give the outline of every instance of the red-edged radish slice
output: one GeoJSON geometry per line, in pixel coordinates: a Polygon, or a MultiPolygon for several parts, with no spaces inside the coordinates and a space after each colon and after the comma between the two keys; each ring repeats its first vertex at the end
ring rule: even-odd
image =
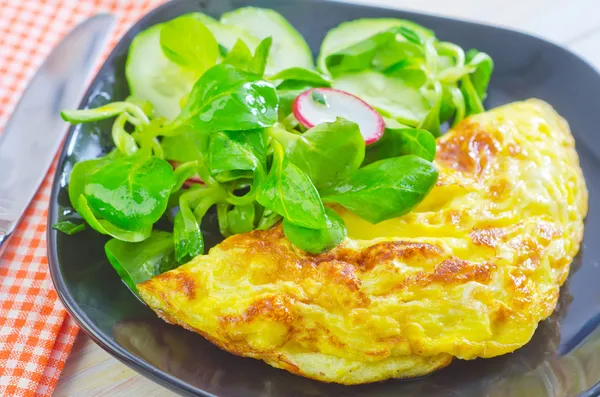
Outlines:
{"type": "Polygon", "coordinates": [[[334,122],[338,116],[354,122],[358,124],[361,133],[366,143],[371,144],[377,141],[383,136],[385,123],[383,119],[375,109],[361,99],[347,92],[330,88],[316,88],[305,91],[296,98],[293,104],[293,113],[298,122],[307,128],[310,128],[318,124],[325,122],[334,122]]]}
{"type": "MultiPolygon", "coordinates": [[[[189,187],[195,184],[204,184],[203,180],[197,175],[194,175],[186,180],[184,183],[184,187],[189,187]]],[[[181,163],[179,162],[170,160],[169,162],[175,170],[181,163]]]]}

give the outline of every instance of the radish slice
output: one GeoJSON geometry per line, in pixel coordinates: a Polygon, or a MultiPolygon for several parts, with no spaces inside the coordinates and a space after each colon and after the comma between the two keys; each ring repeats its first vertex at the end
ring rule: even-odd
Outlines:
{"type": "MultiPolygon", "coordinates": [[[[198,175],[194,175],[186,180],[183,185],[185,186],[183,187],[189,187],[195,184],[205,184],[202,180],[198,175]]],[[[177,161],[176,161],[169,160],[169,162],[175,170],[181,163],[177,161]]]]}
{"type": "Polygon", "coordinates": [[[377,111],[368,104],[359,98],[349,93],[340,90],[329,88],[315,88],[304,92],[297,97],[293,104],[293,113],[298,122],[307,128],[310,128],[318,124],[325,122],[332,122],[336,120],[336,117],[342,117],[358,124],[361,133],[364,139],[366,144],[371,144],[377,141],[383,136],[385,125],[384,121],[377,111]]]}

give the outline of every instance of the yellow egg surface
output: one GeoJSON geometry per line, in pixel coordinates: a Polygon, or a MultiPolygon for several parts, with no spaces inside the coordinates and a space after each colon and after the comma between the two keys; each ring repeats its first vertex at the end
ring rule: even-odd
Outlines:
{"type": "Polygon", "coordinates": [[[373,225],[340,208],[334,208],[345,218],[349,237],[338,247],[322,255],[309,255],[291,246],[280,227],[233,236],[187,264],[138,285],[142,299],[164,319],[199,333],[216,345],[235,354],[263,360],[269,364],[303,376],[327,382],[354,384],[425,375],[450,363],[453,357],[468,359],[492,357],[511,352],[529,342],[539,322],[549,316],[556,306],[560,285],[564,282],[583,235],[583,222],[587,209],[587,191],[568,125],[548,104],[538,100],[527,100],[470,117],[439,139],[435,163],[440,173],[436,187],[416,209],[404,216],[373,225]]]}

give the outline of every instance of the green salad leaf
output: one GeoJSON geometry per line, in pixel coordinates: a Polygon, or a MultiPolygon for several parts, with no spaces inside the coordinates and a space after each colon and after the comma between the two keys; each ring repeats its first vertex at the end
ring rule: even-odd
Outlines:
{"type": "Polygon", "coordinates": [[[339,245],[346,236],[347,232],[343,219],[333,210],[329,208],[325,208],[327,227],[319,229],[312,229],[299,226],[285,219],[283,222],[283,230],[286,237],[296,246],[312,254],[320,254],[333,248],[339,245]]]}
{"type": "Polygon", "coordinates": [[[141,241],[149,236],[153,225],[164,213],[173,183],[173,171],[170,165],[162,160],[150,157],[146,152],[127,157],[121,156],[115,151],[105,157],[76,163],[71,173],[69,185],[69,197],[73,206],[92,228],[103,234],[107,234],[125,241],[141,241]]]}
{"type": "Polygon", "coordinates": [[[443,96],[443,89],[441,83],[435,81],[432,88],[426,91],[429,95],[433,104],[432,104],[431,108],[425,117],[419,125],[419,128],[424,129],[430,132],[436,137],[439,137],[441,134],[441,129],[440,114],[442,106],[443,96]]]}
{"type": "Polygon", "coordinates": [[[241,70],[247,70],[248,66],[253,60],[253,56],[251,51],[246,43],[242,39],[238,39],[235,43],[233,47],[229,50],[223,62],[223,63],[232,65],[241,70]]]}
{"type": "Polygon", "coordinates": [[[262,209],[262,213],[257,224],[256,230],[267,230],[269,229],[278,223],[283,219],[281,215],[272,210],[264,208],[258,204],[262,209]]]}
{"type": "Polygon", "coordinates": [[[202,254],[204,250],[204,242],[199,223],[190,208],[186,199],[180,199],[180,204],[179,211],[175,217],[174,223],[173,236],[177,263],[185,263],[197,256],[202,254]]]}
{"type": "Polygon", "coordinates": [[[242,39],[238,39],[232,49],[228,53],[223,62],[235,66],[236,68],[262,77],[264,74],[270,49],[272,44],[272,37],[267,37],[260,42],[256,48],[254,56],[249,48],[242,39]]]}
{"type": "Polygon", "coordinates": [[[302,88],[289,90],[284,90],[278,91],[279,105],[279,115],[280,119],[284,120],[289,117],[292,117],[293,105],[294,102],[298,96],[311,87],[307,86],[303,86],[302,88]]]}
{"type": "Polygon", "coordinates": [[[343,206],[360,217],[374,224],[389,219],[403,215],[410,211],[424,199],[434,186],[438,176],[438,172],[433,164],[414,155],[407,155],[378,161],[359,169],[348,178],[334,186],[322,192],[323,201],[327,203],[336,203],[343,206]]]}
{"type": "Polygon", "coordinates": [[[378,33],[366,39],[353,44],[345,48],[326,57],[325,62],[328,70],[334,77],[346,72],[352,72],[361,71],[370,68],[375,57],[381,48],[389,44],[390,42],[395,41],[396,35],[396,29],[392,29],[378,33]]]}
{"type": "Polygon", "coordinates": [[[217,177],[222,172],[239,170],[246,171],[253,171],[260,167],[262,169],[266,168],[266,138],[264,129],[256,129],[247,131],[225,131],[213,133],[210,138],[210,144],[208,157],[209,171],[213,177],[217,177]]]}
{"type": "Polygon", "coordinates": [[[248,47],[251,51],[254,50],[260,41],[258,38],[248,33],[246,30],[236,26],[228,26],[221,23],[217,20],[205,14],[197,12],[186,14],[201,21],[213,34],[219,45],[219,52],[222,57],[226,57],[229,51],[234,47],[236,42],[241,39],[248,47]]]}
{"type": "Polygon", "coordinates": [[[255,229],[256,207],[254,203],[253,203],[236,206],[227,213],[227,217],[229,230],[232,234],[237,234],[249,232],[255,229]]]}
{"type": "Polygon", "coordinates": [[[482,100],[486,99],[488,85],[493,71],[494,63],[492,59],[489,55],[474,49],[470,49],[466,54],[466,59],[467,65],[474,67],[475,69],[469,76],[477,93],[482,100]]]}
{"type": "MultiPolygon", "coordinates": [[[[439,117],[441,123],[451,120],[454,116],[457,111],[457,104],[453,95],[454,94],[453,90],[456,89],[461,90],[457,86],[448,84],[442,84],[442,100],[440,108],[439,117]]],[[[464,108],[464,98],[462,105],[458,104],[458,106],[464,108]]],[[[464,113],[463,115],[460,119],[464,118],[464,113]]],[[[455,117],[458,118],[458,115],[455,117]]]]}
{"type": "Polygon", "coordinates": [[[344,54],[346,49],[353,47],[355,48],[354,55],[361,55],[360,48],[368,50],[361,52],[371,57],[373,56],[371,48],[376,43],[375,57],[396,41],[411,42],[420,43],[429,38],[434,37],[433,32],[413,22],[401,19],[383,18],[366,18],[342,23],[328,33],[322,43],[318,63],[319,68],[323,71],[327,71],[327,59],[333,54],[344,54]]]}
{"type": "Polygon", "coordinates": [[[273,41],[272,37],[269,36],[263,39],[256,48],[254,57],[252,59],[249,65],[248,71],[262,77],[264,75],[266,67],[269,54],[273,41]]]}
{"type": "Polygon", "coordinates": [[[173,169],[168,163],[163,160],[151,157],[146,153],[140,153],[132,156],[118,158],[103,165],[87,176],[83,192],[91,209],[96,216],[106,220],[119,227],[127,229],[155,223],[165,212],[170,191],[174,184],[173,169]]]}
{"type": "Polygon", "coordinates": [[[178,164],[176,164],[173,175],[174,175],[174,180],[175,182],[171,190],[172,193],[175,193],[180,190],[187,180],[199,174],[203,164],[202,165],[200,161],[196,160],[178,164]]]}
{"type": "MultiPolygon", "coordinates": [[[[264,180],[266,174],[267,142],[264,128],[246,131],[235,131],[219,132],[212,134],[208,157],[209,173],[219,182],[223,183],[235,181],[239,183],[253,179],[253,183],[248,183],[251,187],[249,192],[242,196],[229,195],[228,203],[239,205],[248,204],[255,200],[257,186],[264,180]]],[[[224,215],[220,220],[226,219],[224,215]]]]}
{"type": "Polygon", "coordinates": [[[177,266],[173,256],[174,248],[172,234],[162,231],[153,231],[149,238],[142,242],[132,243],[125,242],[114,238],[108,241],[105,246],[105,250],[108,260],[124,282],[128,285],[131,290],[137,293],[136,284],[144,282],[177,266]]]}
{"type": "Polygon", "coordinates": [[[192,16],[181,16],[165,23],[160,32],[160,44],[164,54],[173,62],[181,66],[193,70],[199,76],[211,67],[215,65],[219,54],[219,48],[216,40],[210,30],[201,22],[192,16]]]}
{"type": "Polygon", "coordinates": [[[68,188],[68,194],[72,206],[77,210],[77,204],[79,197],[84,193],[84,189],[87,181],[87,177],[104,165],[119,157],[118,151],[114,151],[105,156],[95,159],[81,161],[76,163],[71,171],[68,188]]]}
{"type": "Polygon", "coordinates": [[[182,162],[194,161],[202,158],[208,147],[210,136],[207,131],[192,129],[190,129],[178,135],[164,137],[161,143],[164,153],[165,159],[182,162]]]}
{"type": "MultiPolygon", "coordinates": [[[[457,125],[461,121],[463,120],[466,115],[466,102],[463,94],[460,88],[453,86],[449,88],[450,95],[450,99],[453,107],[455,111],[453,123],[453,126],[457,125]]],[[[442,113],[445,104],[447,100],[446,97],[443,97],[442,102],[442,107],[440,110],[440,118],[445,121],[446,119],[443,118],[442,113]]]]}
{"type": "Polygon", "coordinates": [[[281,81],[277,86],[278,90],[294,89],[300,87],[330,87],[332,83],[331,79],[325,75],[313,70],[300,67],[291,67],[293,68],[284,69],[268,78],[272,81],[281,81]]]}
{"type": "Polygon", "coordinates": [[[466,114],[469,115],[479,113],[484,111],[483,102],[487,95],[487,88],[490,80],[494,65],[493,60],[486,54],[473,49],[467,52],[466,57],[467,64],[475,68],[473,73],[463,77],[461,81],[461,90],[466,102],[466,114]]]}
{"type": "Polygon", "coordinates": [[[281,119],[291,114],[294,100],[302,93],[310,88],[323,87],[330,87],[332,83],[331,79],[325,75],[313,70],[299,67],[294,67],[285,69],[274,75],[269,78],[272,82],[277,83],[277,93],[279,100],[279,115],[281,119]]]}
{"type": "Polygon", "coordinates": [[[265,207],[277,213],[290,222],[303,227],[315,229],[327,227],[324,207],[318,192],[311,180],[304,172],[285,157],[283,147],[278,143],[274,143],[274,152],[273,163],[267,178],[258,190],[257,201],[265,207]]]}
{"type": "Polygon", "coordinates": [[[259,76],[239,70],[232,65],[223,63],[217,65],[205,72],[195,84],[183,109],[172,125],[171,130],[184,125],[189,125],[200,130],[207,129],[214,131],[224,130],[233,131],[245,130],[273,126],[277,121],[277,112],[278,100],[275,88],[269,83],[263,80],[259,76]]]}
{"type": "Polygon", "coordinates": [[[312,67],[313,63],[312,53],[308,45],[300,33],[281,15],[272,9],[251,7],[243,7],[222,14],[220,21],[223,25],[230,27],[235,27],[243,30],[252,36],[262,40],[268,37],[272,37],[273,41],[273,46],[267,64],[268,75],[291,66],[312,67]]]}
{"type": "Polygon", "coordinates": [[[357,72],[372,68],[376,70],[382,71],[394,65],[407,64],[416,64],[415,59],[423,59],[424,52],[421,47],[425,41],[413,30],[405,26],[398,26],[379,32],[374,35],[329,55],[325,59],[327,69],[334,77],[349,72],[357,72]]]}
{"type": "Polygon", "coordinates": [[[365,157],[365,143],[357,124],[338,117],[335,122],[327,123],[322,123],[301,134],[290,133],[280,128],[270,128],[270,134],[284,147],[287,159],[303,171],[311,180],[314,185],[319,189],[330,186],[343,179],[359,167],[365,157]]]}
{"type": "Polygon", "coordinates": [[[152,231],[152,225],[134,225],[127,229],[122,228],[111,223],[103,219],[98,219],[88,204],[86,197],[81,194],[74,205],[77,211],[87,223],[93,229],[102,234],[109,235],[117,239],[128,242],[139,242],[144,240],[150,236],[152,231]]]}
{"type": "Polygon", "coordinates": [[[207,187],[200,187],[188,190],[179,196],[179,211],[175,217],[173,234],[176,257],[178,263],[184,263],[204,252],[204,240],[200,226],[203,218],[210,207],[223,201],[225,197],[225,191],[218,185],[212,185],[207,187]]]}
{"type": "Polygon", "coordinates": [[[66,221],[61,221],[56,223],[52,225],[52,228],[68,235],[73,235],[85,230],[86,227],[84,223],[75,223],[69,220],[64,220],[66,221]]]}
{"type": "Polygon", "coordinates": [[[422,158],[430,162],[434,159],[436,151],[436,144],[435,139],[431,133],[425,130],[410,128],[386,128],[383,137],[378,141],[367,148],[363,165],[367,165],[377,161],[389,158],[398,157],[411,154],[422,158]]]}
{"type": "Polygon", "coordinates": [[[425,54],[422,46],[406,41],[393,41],[378,51],[373,58],[371,67],[375,70],[383,72],[389,75],[406,70],[420,71],[424,79],[425,73],[421,67],[425,59],[425,54]]]}

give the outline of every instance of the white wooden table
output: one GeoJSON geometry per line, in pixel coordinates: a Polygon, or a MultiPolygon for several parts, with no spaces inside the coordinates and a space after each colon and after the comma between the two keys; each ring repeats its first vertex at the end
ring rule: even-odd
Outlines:
{"type": "MultiPolygon", "coordinates": [[[[600,23],[599,0],[410,0],[353,0],[360,3],[392,7],[466,19],[507,27],[533,34],[563,45],[578,53],[600,69],[600,23]]],[[[152,397],[174,396],[175,394],[152,382],[122,364],[101,349],[85,335],[81,332],[68,360],[54,396],[103,396],[152,397]]]]}

